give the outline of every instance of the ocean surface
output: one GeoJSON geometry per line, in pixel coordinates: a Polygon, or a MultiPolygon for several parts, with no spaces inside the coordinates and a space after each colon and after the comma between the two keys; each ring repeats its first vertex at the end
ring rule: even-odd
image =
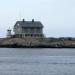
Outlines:
{"type": "Polygon", "coordinates": [[[28,48],[30,49],[26,48],[25,49],[23,48],[24,49],[20,48],[0,48],[0,75],[75,75],[75,49],[56,49],[46,48],[48,49],[44,48],[28,48]]]}

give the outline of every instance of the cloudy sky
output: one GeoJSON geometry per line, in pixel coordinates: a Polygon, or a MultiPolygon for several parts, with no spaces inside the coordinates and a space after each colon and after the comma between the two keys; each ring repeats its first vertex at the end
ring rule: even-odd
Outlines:
{"type": "Polygon", "coordinates": [[[16,21],[19,20],[23,19],[23,18],[28,21],[30,21],[33,17],[35,20],[36,21],[41,21],[44,26],[44,34],[49,37],[72,37],[70,36],[75,37],[75,0],[0,0],[0,37],[5,37],[7,32],[6,30],[10,27],[13,31],[13,27],[16,21]]]}

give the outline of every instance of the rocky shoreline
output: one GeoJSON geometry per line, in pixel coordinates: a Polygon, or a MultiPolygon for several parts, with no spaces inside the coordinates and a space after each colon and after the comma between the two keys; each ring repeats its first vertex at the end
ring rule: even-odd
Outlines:
{"type": "Polygon", "coordinates": [[[0,38],[0,48],[75,48],[75,38],[0,38]]]}

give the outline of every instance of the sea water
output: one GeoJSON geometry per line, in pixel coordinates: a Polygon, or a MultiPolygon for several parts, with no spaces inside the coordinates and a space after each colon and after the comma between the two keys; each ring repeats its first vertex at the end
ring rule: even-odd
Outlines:
{"type": "Polygon", "coordinates": [[[59,49],[43,48],[28,48],[30,49],[26,48],[0,48],[0,75],[75,75],[75,49],[59,49]]]}

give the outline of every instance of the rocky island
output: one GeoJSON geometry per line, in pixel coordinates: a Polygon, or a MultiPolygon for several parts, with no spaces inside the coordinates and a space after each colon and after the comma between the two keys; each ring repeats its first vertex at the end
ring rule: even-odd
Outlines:
{"type": "Polygon", "coordinates": [[[8,48],[75,48],[75,38],[1,38],[0,41],[0,47],[2,47],[5,48],[3,47],[8,48]]]}
{"type": "Polygon", "coordinates": [[[12,36],[11,31],[11,29],[8,29],[7,32],[7,37],[5,38],[0,38],[0,47],[1,47],[5,48],[3,47],[11,48],[75,48],[75,38],[68,37],[54,38],[49,37],[51,38],[44,37],[46,36],[43,34],[43,27],[44,27],[42,23],[39,21],[35,21],[33,18],[32,21],[25,21],[24,19],[21,21],[17,21],[15,24],[13,29],[14,33],[12,36]]]}

